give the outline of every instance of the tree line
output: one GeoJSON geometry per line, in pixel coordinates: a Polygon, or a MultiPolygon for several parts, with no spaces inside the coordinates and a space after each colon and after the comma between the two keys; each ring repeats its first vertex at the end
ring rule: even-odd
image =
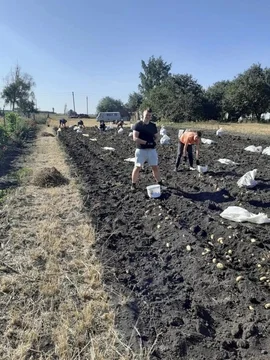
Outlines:
{"type": "Polygon", "coordinates": [[[126,104],[119,100],[108,97],[101,99],[97,107],[97,112],[108,111],[121,111],[125,109],[131,112],[137,112],[147,107],[151,107],[157,119],[164,119],[170,121],[176,122],[208,120],[236,121],[240,118],[248,118],[258,121],[263,121],[262,115],[270,110],[270,68],[264,68],[259,64],[254,64],[242,73],[235,76],[233,80],[223,80],[215,83],[205,90],[191,74],[174,74],[171,72],[172,64],[165,61],[160,57],[156,58],[152,55],[146,63],[143,59],[141,62],[142,69],[139,75],[140,82],[138,86],[138,91],[130,94],[126,104]]]}

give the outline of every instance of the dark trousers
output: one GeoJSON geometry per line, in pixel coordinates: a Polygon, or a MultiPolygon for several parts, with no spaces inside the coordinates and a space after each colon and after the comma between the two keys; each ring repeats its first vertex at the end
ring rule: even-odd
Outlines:
{"type": "MultiPolygon", "coordinates": [[[[185,144],[184,145],[181,141],[178,145],[178,149],[177,156],[176,165],[175,163],[176,168],[178,168],[180,163],[181,157],[182,157],[185,144]]],[[[188,145],[187,148],[188,157],[189,161],[190,167],[193,167],[193,149],[192,145],[188,145]]]]}

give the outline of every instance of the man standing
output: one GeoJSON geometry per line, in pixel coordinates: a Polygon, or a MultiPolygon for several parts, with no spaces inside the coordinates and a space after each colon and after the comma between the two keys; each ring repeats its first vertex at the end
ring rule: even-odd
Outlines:
{"type": "Polygon", "coordinates": [[[190,170],[195,170],[193,167],[193,145],[196,144],[196,165],[199,165],[199,149],[200,141],[202,134],[200,131],[195,132],[191,131],[186,131],[180,136],[179,140],[177,158],[175,166],[174,171],[178,172],[178,169],[182,155],[184,156],[184,160],[186,163],[187,158],[187,154],[188,156],[190,166],[190,170]]]}
{"type": "Polygon", "coordinates": [[[158,165],[158,157],[156,149],[157,132],[157,128],[155,123],[151,122],[152,114],[152,109],[148,109],[143,112],[143,120],[136,123],[133,132],[133,139],[136,144],[135,159],[135,165],[132,174],[132,183],[131,190],[134,191],[136,190],[136,185],[138,181],[140,171],[144,163],[147,161],[152,168],[153,175],[158,184],[162,184],[160,177],[160,173],[158,165]]]}

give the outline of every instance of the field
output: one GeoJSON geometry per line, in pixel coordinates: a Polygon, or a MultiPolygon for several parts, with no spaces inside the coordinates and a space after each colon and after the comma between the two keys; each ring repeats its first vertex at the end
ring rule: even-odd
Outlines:
{"type": "MultiPolygon", "coordinates": [[[[117,313],[117,325],[134,349],[147,348],[151,359],[241,359],[268,359],[270,351],[269,338],[269,311],[264,307],[269,301],[269,274],[270,254],[269,225],[241,224],[222,219],[219,214],[230,205],[237,205],[255,213],[263,212],[270,216],[269,207],[270,169],[268,156],[243,151],[247,145],[268,146],[268,138],[227,134],[220,139],[215,138],[213,131],[205,131],[203,136],[216,140],[217,144],[213,146],[202,145],[201,163],[209,165],[209,173],[199,177],[198,173],[184,168],[178,173],[172,173],[175,159],[176,146],[172,145],[158,148],[162,176],[167,186],[160,199],[153,200],[147,197],[146,186],[153,183],[150,168],[141,173],[140,187],[136,194],[130,192],[130,178],[132,164],[123,160],[134,155],[134,145],[128,136],[128,129],[121,135],[114,132],[100,134],[94,129],[85,130],[91,137],[85,137],[69,129],[61,132],[61,139],[74,170],[81,178],[84,203],[92,219],[97,232],[96,250],[105,270],[104,279],[117,313]],[[252,190],[239,189],[236,182],[245,172],[257,168],[258,185],[252,190]],[[220,158],[229,158],[240,165],[229,167],[216,162],[220,158]],[[115,151],[104,151],[103,146],[114,147],[115,151]],[[216,263],[222,263],[225,268],[219,269],[216,263]],[[95,143],[89,138],[98,138],[95,143]],[[125,294],[120,297],[116,294],[125,294]]],[[[169,133],[175,145],[177,131],[171,128],[169,133]]]]}

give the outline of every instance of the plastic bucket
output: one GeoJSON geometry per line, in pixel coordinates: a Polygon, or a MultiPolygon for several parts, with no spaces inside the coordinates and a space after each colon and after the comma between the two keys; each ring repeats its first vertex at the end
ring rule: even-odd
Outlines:
{"type": "Polygon", "coordinates": [[[156,184],[157,185],[153,185],[147,186],[147,192],[149,197],[152,198],[157,198],[161,196],[161,189],[160,185],[156,184]]]}

